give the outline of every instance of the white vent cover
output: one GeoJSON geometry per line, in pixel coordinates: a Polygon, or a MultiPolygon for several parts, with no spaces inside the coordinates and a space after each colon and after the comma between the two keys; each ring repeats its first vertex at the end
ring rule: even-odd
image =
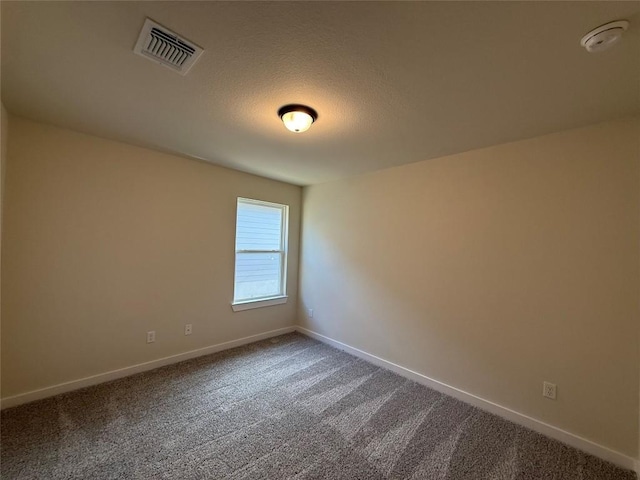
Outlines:
{"type": "Polygon", "coordinates": [[[172,69],[180,74],[185,75],[198,59],[205,50],[168,29],[147,18],[144,24],[137,42],[134,48],[134,52],[139,55],[172,69]]]}

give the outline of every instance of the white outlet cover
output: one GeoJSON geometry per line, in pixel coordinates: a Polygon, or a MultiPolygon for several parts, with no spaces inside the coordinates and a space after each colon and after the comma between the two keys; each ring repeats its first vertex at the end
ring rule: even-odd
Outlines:
{"type": "Polygon", "coordinates": [[[186,324],[184,330],[184,334],[187,335],[191,335],[192,333],[192,324],[186,324]]]}
{"type": "Polygon", "coordinates": [[[148,331],[147,334],[147,343],[154,343],[155,341],[155,331],[148,331]]]}
{"type": "Polygon", "coordinates": [[[557,385],[549,382],[544,381],[546,382],[543,382],[543,396],[547,398],[555,400],[557,396],[557,385]]]}

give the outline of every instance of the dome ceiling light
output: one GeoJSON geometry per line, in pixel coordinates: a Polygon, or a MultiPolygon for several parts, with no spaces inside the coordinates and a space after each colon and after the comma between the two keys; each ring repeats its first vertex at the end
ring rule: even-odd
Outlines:
{"type": "Polygon", "coordinates": [[[295,133],[300,133],[309,129],[312,124],[318,117],[317,112],[312,108],[302,105],[296,104],[292,104],[281,107],[278,111],[278,114],[287,129],[295,133]]]}
{"type": "Polygon", "coordinates": [[[580,44],[590,53],[600,52],[608,49],[620,41],[624,32],[628,29],[629,22],[625,20],[621,20],[608,23],[597,28],[589,32],[581,39],[580,44]]]}

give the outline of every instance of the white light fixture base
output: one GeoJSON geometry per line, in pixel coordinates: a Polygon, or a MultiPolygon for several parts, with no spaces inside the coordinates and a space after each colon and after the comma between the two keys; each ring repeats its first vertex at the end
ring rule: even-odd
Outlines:
{"type": "Polygon", "coordinates": [[[621,20],[608,23],[593,30],[588,33],[581,39],[580,44],[590,53],[600,52],[608,49],[620,41],[622,35],[628,28],[629,22],[625,20],[621,20]]]}

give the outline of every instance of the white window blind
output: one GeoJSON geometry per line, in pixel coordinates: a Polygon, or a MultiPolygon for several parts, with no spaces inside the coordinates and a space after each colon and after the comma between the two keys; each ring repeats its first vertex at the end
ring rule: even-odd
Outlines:
{"type": "Polygon", "coordinates": [[[286,292],[286,237],[288,218],[288,206],[243,198],[238,198],[237,208],[234,303],[257,301],[284,296],[286,292]]]}

